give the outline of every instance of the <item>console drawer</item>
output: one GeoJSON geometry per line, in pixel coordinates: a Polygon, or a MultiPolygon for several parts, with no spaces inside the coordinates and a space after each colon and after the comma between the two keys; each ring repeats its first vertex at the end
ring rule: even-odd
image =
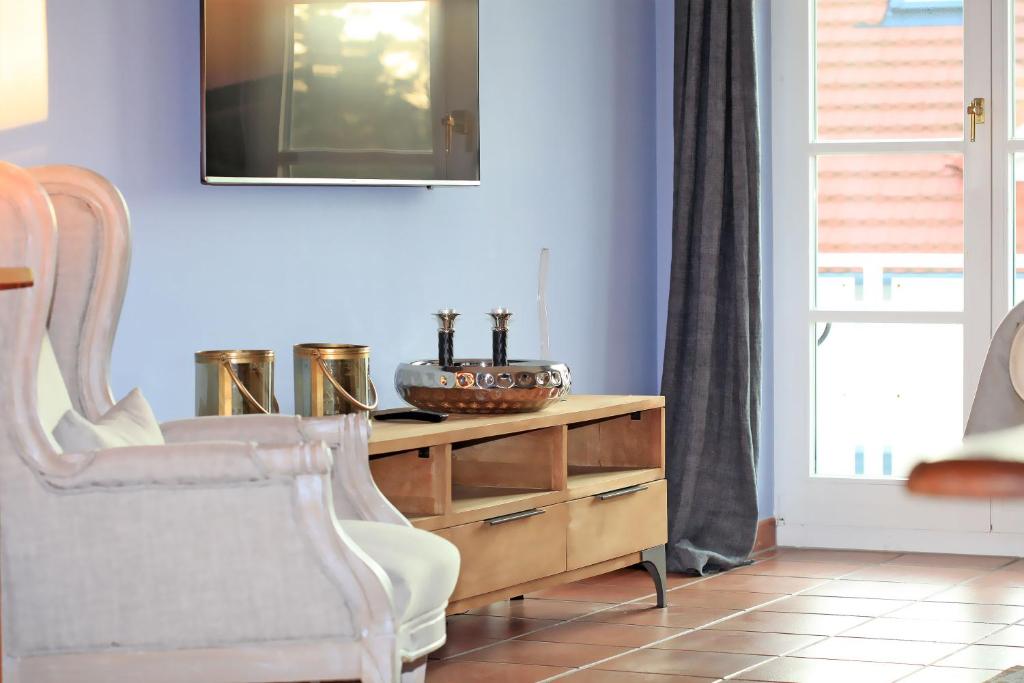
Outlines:
{"type": "Polygon", "coordinates": [[[434,532],[456,545],[461,553],[461,569],[458,581],[450,602],[482,594],[566,571],[566,529],[568,521],[568,504],[563,503],[440,530],[434,532]]]}
{"type": "Polygon", "coordinates": [[[665,479],[611,491],[567,503],[569,515],[567,547],[567,569],[571,570],[667,543],[667,489],[665,479]]]}

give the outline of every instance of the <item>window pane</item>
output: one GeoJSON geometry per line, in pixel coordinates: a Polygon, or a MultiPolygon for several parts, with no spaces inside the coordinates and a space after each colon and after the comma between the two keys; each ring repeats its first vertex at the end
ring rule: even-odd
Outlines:
{"type": "Polygon", "coordinates": [[[816,0],[816,84],[817,138],[822,139],[921,139],[962,138],[964,116],[963,87],[963,6],[961,0],[816,0]]]}
{"type": "Polygon", "coordinates": [[[963,302],[963,156],[958,154],[826,155],[817,158],[817,307],[827,309],[961,310],[963,302]]]}
{"type": "Polygon", "coordinates": [[[960,325],[853,323],[834,323],[817,325],[816,382],[816,451],[813,472],[821,476],[850,476],[874,478],[905,477],[920,457],[950,449],[962,436],[962,334],[960,325]]]}

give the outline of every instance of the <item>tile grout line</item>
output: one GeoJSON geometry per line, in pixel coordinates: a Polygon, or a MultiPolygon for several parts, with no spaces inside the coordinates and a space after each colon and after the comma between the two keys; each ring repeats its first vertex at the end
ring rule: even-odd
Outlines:
{"type": "MultiPolygon", "coordinates": [[[[889,615],[911,606],[928,602],[928,598],[934,597],[949,590],[968,584],[984,576],[988,576],[1007,566],[1014,563],[1017,559],[1011,559],[1004,563],[988,569],[954,584],[946,584],[943,588],[916,600],[909,601],[911,604],[904,607],[896,608],[872,618],[875,619],[884,618],[889,615]]],[[[919,668],[895,680],[902,681],[934,666],[939,662],[963,650],[982,639],[1004,630],[1010,624],[1006,624],[986,635],[967,644],[951,643],[949,645],[963,645],[956,649],[925,664],[918,664],[919,668]]],[[[838,637],[862,625],[862,624],[841,632],[832,637],[838,637]]],[[[985,623],[983,622],[965,622],[969,623],[985,623]]]]}
{"type": "MultiPolygon", "coordinates": [[[[708,629],[712,626],[763,608],[781,601],[800,595],[836,580],[840,580],[869,566],[880,566],[892,563],[899,558],[912,553],[900,553],[895,557],[884,562],[868,563],[856,569],[838,576],[825,579],[821,583],[744,610],[738,612],[689,630],[610,657],[605,658],[543,680],[539,683],[545,683],[567,677],[580,671],[592,668],[607,661],[635,653],[640,650],[651,649],[656,645],[681,636],[708,629]]],[[[864,618],[861,622],[845,630],[835,634],[822,636],[812,643],[804,645],[780,655],[773,656],[766,660],[723,677],[717,679],[721,681],[731,680],[742,674],[788,656],[796,652],[847,632],[864,624],[915,604],[925,602],[927,598],[969,582],[982,576],[990,574],[1012,563],[1017,560],[1010,560],[1004,564],[989,569],[973,577],[954,584],[945,584],[934,592],[915,600],[899,600],[904,604],[889,611],[876,616],[847,615],[864,618]]],[[[731,573],[726,571],[678,587],[672,590],[684,589],[688,586],[701,581],[713,579],[731,573]]],[[[932,664],[925,665],[910,665],[919,667],[907,675],[913,675],[919,673],[932,664]]],[[[957,650],[935,660],[939,661],[961,650],[957,650]]],[[[984,637],[992,635],[1005,629],[999,629],[984,637]]],[[[790,577],[794,578],[817,578],[815,577],[790,577]]],[[[638,598],[629,602],[635,602],[644,598],[638,598]]],[[[891,583],[913,583],[895,581],[891,583]]]]}
{"type": "MultiPolygon", "coordinates": [[[[903,605],[899,607],[895,607],[891,610],[875,616],[866,617],[865,621],[830,636],[826,636],[812,644],[801,647],[783,655],[780,655],[766,661],[731,674],[721,680],[733,680],[735,677],[776,660],[781,659],[790,655],[797,651],[802,650],[822,642],[831,638],[840,637],[844,634],[869,622],[876,619],[882,618],[913,605],[928,601],[927,598],[932,597],[940,593],[970,582],[980,577],[993,573],[999,569],[1013,563],[1016,560],[1011,560],[1000,566],[991,568],[976,575],[955,584],[942,584],[943,588],[939,588],[935,591],[915,600],[899,600],[903,605]]],[[[960,651],[969,645],[963,645],[965,646],[939,658],[928,664],[908,664],[911,666],[917,666],[918,668],[895,680],[903,680],[909,677],[920,673],[930,667],[935,663],[960,651]]],[[[911,553],[904,553],[886,562],[878,563],[871,566],[880,566],[891,563],[903,556],[911,553]]],[[[830,579],[830,581],[841,580],[845,577],[862,570],[863,567],[852,572],[830,579]]],[[[998,629],[991,634],[984,636],[987,637],[1004,629],[998,629]]],[[[796,657],[799,659],[811,659],[806,657],[796,657]]],[[[836,660],[830,661],[848,661],[850,660],[836,660]]],[[[877,662],[880,664],[886,664],[886,662],[877,662]]],[[[891,583],[905,583],[895,581],[891,583]]]]}
{"type": "MultiPolygon", "coordinates": [[[[980,641],[991,637],[1008,629],[1012,626],[1020,624],[1024,619],[1022,618],[1010,624],[1001,624],[1000,627],[980,638],[978,638],[968,643],[944,656],[939,658],[925,666],[925,669],[933,667],[939,662],[963,651],[972,646],[981,644],[980,641]]],[[[1015,560],[1011,560],[1010,562],[991,569],[983,575],[988,576],[1015,562],[1015,560]]],[[[982,576],[980,575],[951,587],[956,587],[970,582],[982,576]]],[[[906,680],[909,676],[917,674],[915,672],[896,680],[899,681],[906,680]]],[[[974,623],[988,623],[986,622],[971,622],[974,623]]],[[[950,667],[954,669],[960,667],[950,667]]],[[[964,667],[969,669],[972,667],[964,667]]]]}
{"type": "MultiPolygon", "coordinates": [[[[747,667],[722,678],[723,681],[733,680],[739,675],[750,672],[757,668],[782,659],[794,653],[825,641],[838,635],[863,625],[878,617],[858,615],[845,615],[864,619],[861,622],[847,629],[831,635],[823,635],[811,644],[802,646],[780,655],[773,656],[763,662],[747,667]]],[[[881,566],[901,557],[907,553],[903,553],[885,562],[870,563],[851,571],[826,580],[818,586],[814,586],[789,596],[793,597],[827,584],[833,581],[842,580],[846,577],[862,570],[868,566],[881,566]]],[[[903,608],[898,607],[884,614],[888,614],[903,608]]],[[[841,596],[821,596],[825,597],[843,597],[841,596]]],[[[912,673],[917,673],[918,669],[912,673]]],[[[899,601],[904,603],[908,601],[899,601]]]]}
{"type": "MultiPolygon", "coordinates": [[[[838,577],[827,579],[822,579],[822,583],[806,588],[794,593],[783,595],[773,600],[739,611],[735,613],[707,623],[703,625],[647,644],[616,655],[592,662],[585,665],[540,681],[539,683],[546,683],[566,677],[580,671],[593,668],[599,664],[643,650],[653,648],[653,646],[673,639],[699,631],[710,629],[710,627],[763,608],[767,605],[770,605],[785,600],[813,589],[832,581],[848,574],[843,574],[838,577]]],[[[751,667],[748,667],[726,677],[718,677],[718,680],[726,680],[730,677],[775,660],[786,655],[781,655],[772,657],[751,667]]],[[[729,570],[706,577],[698,581],[692,582],[671,590],[676,590],[685,589],[686,587],[704,580],[709,580],[729,574],[733,570],[729,570]]],[[[828,636],[821,636],[815,643],[830,637],[828,636]]],[[[788,577],[791,578],[817,578],[815,577],[788,577]]],[[[813,636],[818,634],[800,634],[813,636]]],[[[809,645],[805,645],[800,648],[794,649],[802,649],[802,647],[809,647],[809,645]]],[[[853,571],[858,571],[864,567],[861,567],[853,571]]]]}
{"type": "MultiPolygon", "coordinates": [[[[891,565],[900,558],[912,553],[900,553],[886,561],[866,563],[848,572],[832,577],[791,577],[795,578],[821,578],[821,582],[796,592],[786,594],[772,600],[744,609],[694,628],[686,629],[635,648],[576,667],[569,667],[569,670],[545,679],[539,683],[558,680],[575,674],[581,671],[594,668],[600,664],[644,650],[654,649],[656,645],[700,631],[707,630],[712,627],[758,610],[763,610],[767,607],[796,596],[804,596],[811,591],[838,580],[859,580],[847,578],[851,575],[870,567],[891,565]]],[[[1000,565],[989,568],[973,576],[952,584],[939,584],[935,592],[927,594],[920,598],[911,600],[892,600],[902,605],[885,612],[870,616],[858,615],[845,615],[855,617],[860,617],[864,620],[840,632],[830,635],[804,634],[799,635],[817,636],[817,640],[800,646],[723,677],[708,677],[718,681],[729,680],[769,663],[792,655],[796,652],[813,646],[831,638],[838,637],[875,619],[883,618],[895,612],[923,602],[941,593],[967,584],[978,579],[992,574],[1014,563],[1016,559],[1011,559],[1000,565]]],[[[625,601],[607,605],[606,607],[565,619],[510,638],[501,639],[438,661],[450,661],[458,659],[487,648],[515,640],[520,640],[532,635],[620,607],[635,604],[651,597],[656,593],[651,593],[625,601]]],[[[999,628],[943,656],[928,664],[911,664],[918,667],[906,676],[914,675],[944,659],[1003,631],[1011,626],[1024,622],[1023,618],[1012,624],[1004,624],[999,628]]],[[[731,570],[697,578],[677,587],[668,589],[665,593],[671,593],[730,574],[731,570]]],[[[778,560],[785,556],[785,552],[756,559],[751,567],[769,560],[778,560]]],[[[812,565],[816,562],[826,563],[832,561],[820,560],[794,560],[796,562],[806,562],[812,565]]],[[[904,583],[915,583],[911,581],[883,581],[879,582],[904,583]]],[[[768,574],[764,575],[748,574],[752,576],[784,576],[768,574]]],[[[906,565],[911,568],[916,565],[906,565]]],[[[921,564],[922,568],[929,566],[921,564]]],[[[515,618],[510,615],[505,618],[515,618]]]]}
{"type": "MultiPolygon", "coordinates": [[[[625,605],[629,605],[656,595],[656,593],[650,593],[632,599],[628,601],[612,604],[608,604],[606,607],[582,614],[563,620],[555,620],[556,623],[541,627],[537,629],[508,638],[502,639],[474,648],[465,651],[451,657],[436,661],[450,661],[481,650],[515,640],[520,640],[530,635],[580,620],[584,618],[605,612],[625,605]]],[[[666,594],[693,584],[700,583],[712,579],[722,574],[716,574],[714,575],[701,577],[680,586],[666,590],[666,594]]],[[[674,637],[688,633],[692,630],[685,629],[673,636],[674,637]]],[[[570,600],[563,600],[563,602],[575,602],[570,600]]],[[[587,602],[585,601],[575,601],[578,602],[587,602]]]]}

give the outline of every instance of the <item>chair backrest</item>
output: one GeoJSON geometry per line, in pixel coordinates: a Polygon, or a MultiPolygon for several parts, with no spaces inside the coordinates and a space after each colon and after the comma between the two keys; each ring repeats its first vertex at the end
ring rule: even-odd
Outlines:
{"type": "Polygon", "coordinates": [[[131,244],[129,215],[123,197],[114,185],[100,175],[86,169],[70,166],[46,166],[32,169],[30,173],[46,189],[55,214],[58,235],[56,273],[52,306],[48,322],[49,337],[74,408],[89,420],[96,420],[110,409],[114,402],[109,382],[111,353],[125,293],[130,262],[131,244]]]}
{"type": "Polygon", "coordinates": [[[1024,349],[1024,302],[1014,307],[1001,322],[991,340],[971,409],[965,432],[967,436],[1017,426],[1024,424],[1024,400],[1015,387],[1024,387],[1024,365],[1019,358],[1012,355],[1014,348],[1018,357],[1024,349]]]}
{"type": "Polygon", "coordinates": [[[74,458],[63,458],[48,432],[53,426],[43,426],[42,419],[52,422],[53,416],[66,410],[70,397],[60,397],[63,380],[51,357],[44,353],[46,325],[50,310],[56,266],[57,239],[53,208],[45,190],[28,172],[11,164],[0,162],[0,266],[27,267],[33,270],[35,285],[30,288],[5,292],[0,299],[0,483],[5,493],[11,491],[15,479],[20,479],[30,471],[61,473],[75,466],[74,458]],[[45,419],[39,408],[40,379],[46,396],[45,419]],[[15,453],[30,469],[16,465],[17,458],[5,457],[9,453],[15,453]]]}

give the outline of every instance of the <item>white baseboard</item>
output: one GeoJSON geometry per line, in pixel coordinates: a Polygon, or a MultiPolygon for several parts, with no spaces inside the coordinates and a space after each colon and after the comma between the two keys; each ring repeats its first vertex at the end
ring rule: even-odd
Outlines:
{"type": "Polygon", "coordinates": [[[779,547],[801,547],[965,554],[1009,556],[1017,557],[1024,555],[1024,533],[953,531],[949,532],[932,530],[908,529],[887,529],[835,526],[792,525],[779,522],[776,532],[779,547]]]}

